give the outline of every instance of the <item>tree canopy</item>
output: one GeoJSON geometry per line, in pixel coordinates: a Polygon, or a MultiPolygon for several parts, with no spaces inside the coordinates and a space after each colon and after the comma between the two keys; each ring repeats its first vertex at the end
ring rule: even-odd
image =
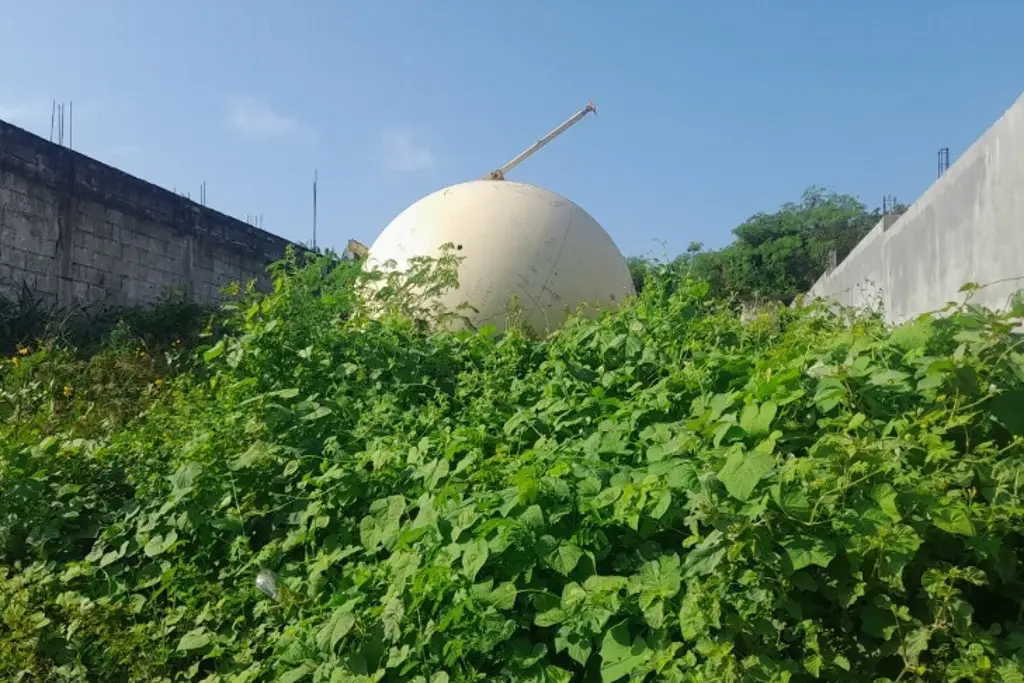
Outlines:
{"type": "MultiPolygon", "coordinates": [[[[799,202],[783,204],[776,212],[755,214],[733,230],[735,241],[720,250],[706,250],[695,242],[669,265],[673,269],[687,269],[710,284],[713,295],[742,301],[769,300],[780,301],[787,304],[800,294],[807,291],[826,270],[833,251],[838,264],[883,216],[880,209],[870,210],[855,197],[812,186],[804,192],[799,202]]],[[[644,259],[630,259],[630,267],[639,290],[649,265],[644,259]]]]}

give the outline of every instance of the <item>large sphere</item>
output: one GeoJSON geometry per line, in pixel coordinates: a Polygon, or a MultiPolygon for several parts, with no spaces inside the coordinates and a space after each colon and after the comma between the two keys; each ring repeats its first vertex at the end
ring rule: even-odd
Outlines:
{"type": "Polygon", "coordinates": [[[513,296],[526,323],[541,335],[558,326],[583,303],[590,315],[613,306],[635,292],[625,260],[606,231],[583,208],[547,189],[511,181],[477,180],[445,188],[423,198],[398,215],[385,229],[369,249],[369,263],[379,265],[393,259],[398,269],[405,269],[410,258],[420,256],[439,257],[442,244],[454,243],[457,256],[463,257],[459,270],[459,288],[443,296],[440,303],[451,310],[465,301],[478,312],[468,311],[467,318],[478,328],[489,324],[503,330],[513,296]]]}

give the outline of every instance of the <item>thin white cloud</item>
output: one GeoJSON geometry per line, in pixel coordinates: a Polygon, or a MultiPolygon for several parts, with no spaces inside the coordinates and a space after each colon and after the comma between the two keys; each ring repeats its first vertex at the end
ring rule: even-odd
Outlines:
{"type": "Polygon", "coordinates": [[[403,127],[394,128],[384,131],[381,137],[381,160],[386,169],[395,171],[408,172],[430,170],[437,166],[437,158],[424,139],[426,135],[422,129],[416,128],[403,127]]]}
{"type": "Polygon", "coordinates": [[[247,137],[265,139],[300,138],[312,141],[316,136],[314,129],[299,120],[278,112],[259,100],[251,97],[233,98],[228,104],[226,115],[226,123],[229,128],[237,133],[247,137]]]}

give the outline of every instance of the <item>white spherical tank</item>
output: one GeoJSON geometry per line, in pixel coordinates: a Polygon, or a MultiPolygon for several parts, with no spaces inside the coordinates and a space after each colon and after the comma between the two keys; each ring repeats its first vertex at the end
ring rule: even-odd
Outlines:
{"type": "Polygon", "coordinates": [[[466,316],[476,328],[491,324],[503,330],[513,296],[527,324],[540,335],[557,327],[583,303],[590,315],[613,306],[635,292],[625,260],[606,231],[583,208],[547,189],[512,181],[477,180],[448,187],[422,198],[397,216],[370,247],[368,263],[377,266],[393,259],[398,270],[406,269],[409,258],[420,256],[438,257],[445,243],[455,244],[455,255],[461,257],[458,289],[445,294],[440,301],[450,311],[466,301],[476,312],[469,311],[466,316]]]}

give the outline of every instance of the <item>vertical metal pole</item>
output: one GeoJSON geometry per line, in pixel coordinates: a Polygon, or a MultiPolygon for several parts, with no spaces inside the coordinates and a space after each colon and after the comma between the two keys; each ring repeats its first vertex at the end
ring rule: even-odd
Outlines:
{"type": "Polygon", "coordinates": [[[314,172],[313,189],[313,231],[312,246],[315,251],[317,244],[317,188],[318,172],[315,168],[314,172]]]}

